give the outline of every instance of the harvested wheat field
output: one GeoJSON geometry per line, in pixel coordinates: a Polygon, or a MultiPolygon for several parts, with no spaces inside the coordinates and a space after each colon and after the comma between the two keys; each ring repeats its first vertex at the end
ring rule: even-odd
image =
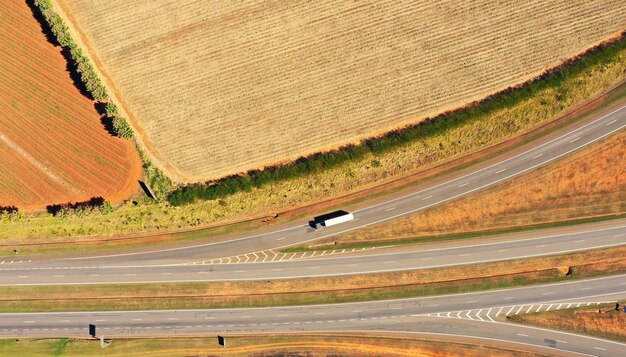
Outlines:
{"type": "Polygon", "coordinates": [[[114,138],[106,131],[92,102],[83,96],[76,87],[66,69],[67,63],[60,52],[60,48],[52,45],[46,38],[28,5],[22,1],[8,1],[3,4],[0,13],[0,206],[15,206],[25,210],[45,207],[47,204],[86,200],[97,195],[113,201],[126,198],[134,192],[140,173],[140,162],[135,149],[130,142],[114,138]]]}
{"type": "Polygon", "coordinates": [[[463,105],[529,79],[626,29],[626,3],[622,0],[575,1],[437,1],[291,1],[215,1],[210,4],[194,0],[126,1],[56,0],[80,33],[130,118],[152,158],[172,177],[181,182],[201,181],[260,167],[353,142],[425,119],[423,118],[463,105]]]}

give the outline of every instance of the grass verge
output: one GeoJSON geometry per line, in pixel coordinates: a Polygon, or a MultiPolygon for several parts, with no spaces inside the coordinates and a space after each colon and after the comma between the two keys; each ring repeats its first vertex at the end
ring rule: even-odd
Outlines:
{"type": "Polygon", "coordinates": [[[609,304],[591,307],[584,307],[558,310],[546,312],[517,315],[511,316],[510,320],[516,322],[554,329],[561,330],[604,338],[626,343],[626,314],[623,309],[626,301],[620,301],[618,310],[615,309],[615,304],[609,304]]]}
{"type": "Polygon", "coordinates": [[[514,357],[531,357],[543,355],[502,346],[497,348],[491,346],[387,336],[371,336],[340,334],[327,335],[319,334],[300,334],[294,335],[244,336],[227,336],[228,348],[219,347],[215,337],[147,338],[117,338],[105,349],[101,348],[98,340],[73,339],[10,339],[0,340],[0,350],[3,354],[16,357],[37,355],[72,356],[106,356],[110,357],[121,356],[183,356],[198,355],[240,357],[247,356],[338,356],[348,355],[353,356],[391,356],[396,357],[421,356],[425,357],[446,356],[464,356],[469,357],[491,355],[514,357]]]}
{"type": "Polygon", "coordinates": [[[384,273],[333,277],[317,277],[281,280],[240,281],[226,282],[92,285],[82,286],[71,285],[59,286],[12,286],[0,287],[0,312],[85,311],[110,310],[170,309],[254,307],[350,302],[413,297],[457,293],[562,281],[596,276],[604,274],[616,274],[626,271],[626,246],[560,255],[456,266],[384,273]]]}

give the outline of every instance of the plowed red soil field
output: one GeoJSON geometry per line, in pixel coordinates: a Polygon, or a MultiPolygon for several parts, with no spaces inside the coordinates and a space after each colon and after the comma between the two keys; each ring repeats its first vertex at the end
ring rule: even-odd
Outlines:
{"type": "Polygon", "coordinates": [[[49,204],[85,200],[95,196],[101,196],[110,201],[118,201],[129,197],[137,188],[137,180],[141,175],[139,157],[131,142],[113,137],[106,131],[92,101],[83,96],[75,86],[67,70],[67,64],[60,51],[60,47],[56,47],[49,42],[27,4],[22,1],[5,1],[0,12],[0,206],[15,205],[22,211],[42,208],[49,204]]]}

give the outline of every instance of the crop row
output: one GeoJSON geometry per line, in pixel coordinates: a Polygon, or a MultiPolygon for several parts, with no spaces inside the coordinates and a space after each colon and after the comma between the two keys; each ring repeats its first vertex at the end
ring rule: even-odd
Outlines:
{"type": "Polygon", "coordinates": [[[539,91],[549,88],[558,90],[563,81],[580,73],[583,69],[613,62],[622,50],[626,48],[626,32],[620,38],[597,46],[555,68],[522,85],[508,88],[481,101],[472,103],[461,109],[444,113],[415,125],[390,132],[382,136],[367,139],[356,145],[350,145],[331,151],[300,158],[288,164],[272,166],[261,170],[253,170],[241,175],[234,175],[215,181],[211,181],[200,184],[193,184],[181,187],[172,192],[168,197],[169,203],[176,206],[187,204],[198,200],[212,200],[225,197],[240,191],[246,191],[271,183],[316,173],[352,160],[359,160],[369,153],[376,155],[404,145],[441,134],[450,129],[472,120],[478,116],[512,106],[533,96],[539,91]]]}

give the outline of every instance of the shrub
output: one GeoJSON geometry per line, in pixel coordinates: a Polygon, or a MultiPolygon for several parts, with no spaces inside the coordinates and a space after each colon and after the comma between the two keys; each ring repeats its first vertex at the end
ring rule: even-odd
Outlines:
{"type": "Polygon", "coordinates": [[[118,137],[125,139],[131,139],[133,136],[133,132],[130,126],[126,120],[127,119],[117,116],[113,118],[112,126],[113,124],[113,129],[118,137]]]}
{"type": "Polygon", "coordinates": [[[101,197],[93,197],[88,200],[77,202],[69,202],[61,204],[57,204],[49,205],[46,208],[48,213],[52,214],[53,216],[62,218],[66,216],[70,213],[75,213],[81,215],[87,212],[90,212],[97,208],[99,209],[105,205],[105,200],[101,197]]]}
{"type": "Polygon", "coordinates": [[[111,102],[107,102],[109,103],[106,103],[104,108],[105,110],[105,115],[109,117],[115,117],[118,115],[119,111],[119,110],[116,104],[111,102]]]}
{"type": "Polygon", "coordinates": [[[19,211],[17,207],[12,205],[10,206],[0,206],[0,214],[11,214],[16,213],[19,211]]]}
{"type": "Polygon", "coordinates": [[[114,211],[112,204],[109,202],[107,201],[103,203],[99,208],[100,213],[104,214],[105,215],[113,212],[113,209],[114,211]]]}

